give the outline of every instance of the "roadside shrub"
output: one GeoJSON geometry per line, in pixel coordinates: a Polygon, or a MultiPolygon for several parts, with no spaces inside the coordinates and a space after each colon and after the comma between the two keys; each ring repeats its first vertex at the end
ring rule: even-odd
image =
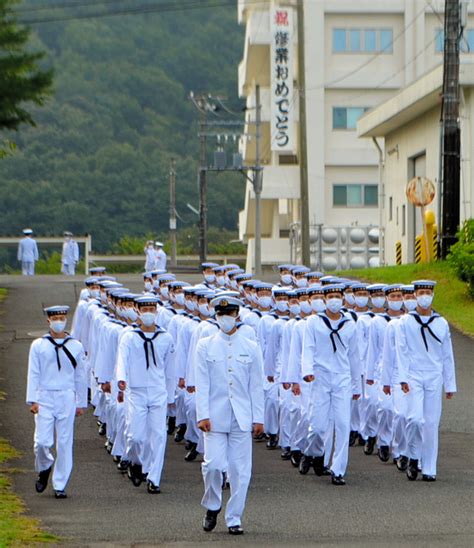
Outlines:
{"type": "Polygon", "coordinates": [[[467,220],[458,234],[458,242],[450,248],[450,253],[448,256],[448,261],[454,268],[459,278],[468,284],[469,295],[474,299],[474,219],[467,220]]]}

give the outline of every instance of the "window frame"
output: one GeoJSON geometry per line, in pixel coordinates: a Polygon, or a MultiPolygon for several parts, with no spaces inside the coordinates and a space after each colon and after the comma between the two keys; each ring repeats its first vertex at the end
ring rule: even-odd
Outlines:
{"type": "Polygon", "coordinates": [[[394,51],[393,27],[332,27],[332,54],[338,54],[375,55],[373,54],[393,55],[394,51]],[[375,33],[375,49],[366,49],[366,33],[373,32],[375,33]],[[338,32],[344,33],[344,49],[339,49],[334,46],[336,46],[335,37],[338,32]],[[352,49],[351,42],[352,37],[351,33],[359,33],[359,49],[352,49]],[[390,44],[385,47],[382,47],[382,32],[389,32],[391,36],[390,44]]]}
{"type": "Polygon", "coordinates": [[[354,106],[350,106],[346,107],[342,106],[332,106],[332,131],[356,131],[358,127],[348,127],[348,110],[353,109],[362,109],[362,113],[357,120],[361,117],[373,107],[354,106]],[[346,110],[345,117],[345,127],[334,127],[334,116],[336,110],[346,110]]]}
{"type": "Polygon", "coordinates": [[[377,208],[379,207],[378,196],[378,189],[379,183],[338,183],[334,182],[332,185],[332,207],[339,209],[358,209],[377,208]],[[348,205],[348,187],[355,186],[360,188],[361,203],[358,205],[348,205]],[[377,203],[368,205],[366,204],[365,195],[365,187],[376,187],[377,191],[377,203]],[[335,204],[335,199],[334,201],[336,187],[345,187],[345,195],[346,201],[345,205],[343,204],[335,204]]]}

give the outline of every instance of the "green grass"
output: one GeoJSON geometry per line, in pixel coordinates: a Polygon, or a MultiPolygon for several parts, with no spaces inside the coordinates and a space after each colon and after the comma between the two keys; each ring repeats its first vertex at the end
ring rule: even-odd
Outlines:
{"type": "MultiPolygon", "coordinates": [[[[0,437],[0,547],[15,546],[22,546],[40,543],[55,544],[59,539],[53,535],[41,530],[39,521],[25,515],[26,507],[24,503],[20,497],[16,495],[12,489],[12,474],[19,471],[8,467],[9,462],[19,456],[18,451],[14,448],[5,440],[0,437]]],[[[0,304],[5,297],[6,293],[5,289],[0,288],[0,304]]],[[[0,400],[4,399],[5,394],[0,391],[0,400]]]]}
{"type": "Polygon", "coordinates": [[[390,284],[395,283],[408,283],[417,279],[431,279],[437,282],[433,307],[459,330],[470,336],[474,336],[474,301],[469,297],[466,284],[458,279],[449,264],[441,261],[428,264],[414,264],[367,269],[338,271],[336,275],[354,278],[369,282],[377,282],[390,284]]]}

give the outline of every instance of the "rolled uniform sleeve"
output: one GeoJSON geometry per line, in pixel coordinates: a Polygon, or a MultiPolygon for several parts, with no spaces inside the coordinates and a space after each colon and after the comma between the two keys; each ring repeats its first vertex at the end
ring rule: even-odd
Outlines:
{"type": "Polygon", "coordinates": [[[303,336],[302,353],[302,376],[303,378],[310,375],[314,375],[314,371],[315,359],[314,359],[316,348],[316,343],[314,335],[314,331],[312,327],[312,322],[311,318],[306,320],[306,324],[304,328],[303,336]]]}
{"type": "Polygon", "coordinates": [[[261,349],[257,345],[255,351],[250,373],[250,393],[252,409],[252,422],[263,424],[264,422],[264,399],[263,376],[263,359],[261,349]]]}
{"type": "Polygon", "coordinates": [[[447,324],[447,332],[446,336],[443,341],[442,349],[443,369],[443,380],[445,392],[453,393],[457,391],[455,372],[455,367],[452,343],[450,331],[447,324]]]}
{"type": "Polygon", "coordinates": [[[128,384],[129,380],[128,369],[128,346],[127,341],[128,337],[126,335],[121,338],[117,354],[116,375],[118,382],[123,381],[128,384]]]}
{"type": "Polygon", "coordinates": [[[207,363],[207,358],[206,347],[204,343],[206,339],[204,339],[198,342],[196,353],[195,371],[196,391],[196,408],[197,422],[210,418],[209,402],[210,396],[210,384],[209,371],[207,363]]]}
{"type": "Polygon", "coordinates": [[[39,351],[39,345],[38,340],[32,343],[30,348],[28,364],[27,389],[26,400],[27,404],[33,404],[38,402],[38,394],[40,374],[39,351]]]}
{"type": "Polygon", "coordinates": [[[87,377],[88,363],[85,354],[84,350],[82,350],[76,359],[77,363],[75,370],[75,381],[76,403],[77,408],[87,408],[87,387],[88,389],[87,377]]]}

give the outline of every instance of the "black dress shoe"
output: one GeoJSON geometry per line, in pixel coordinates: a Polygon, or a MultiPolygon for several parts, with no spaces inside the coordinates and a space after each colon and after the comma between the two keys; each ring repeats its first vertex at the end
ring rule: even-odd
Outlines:
{"type": "Polygon", "coordinates": [[[358,445],[360,446],[364,446],[366,441],[360,433],[358,435],[358,445]]]}
{"type": "Polygon", "coordinates": [[[388,462],[390,457],[389,451],[389,447],[387,446],[380,446],[378,450],[378,454],[379,458],[382,462],[388,462]]]}
{"type": "Polygon", "coordinates": [[[126,460],[120,460],[120,461],[117,465],[117,469],[122,473],[124,474],[127,473],[130,465],[130,462],[126,460]]]}
{"type": "Polygon", "coordinates": [[[172,435],[174,433],[176,426],[176,417],[168,417],[167,429],[167,433],[168,435],[172,435]]]}
{"type": "Polygon", "coordinates": [[[354,446],[356,441],[358,437],[358,432],[356,431],[352,431],[350,432],[349,441],[349,446],[354,446]]]}
{"type": "Polygon", "coordinates": [[[406,474],[407,472],[407,477],[410,481],[414,481],[417,479],[418,473],[418,460],[416,459],[409,459],[406,474]]]}
{"type": "Polygon", "coordinates": [[[312,463],[315,474],[319,477],[323,475],[324,471],[324,455],[322,456],[313,457],[312,463]]]}
{"type": "Polygon", "coordinates": [[[273,450],[274,449],[278,446],[278,435],[276,434],[270,434],[266,445],[267,449],[273,450]]]}
{"type": "Polygon", "coordinates": [[[188,440],[186,440],[185,443],[184,447],[186,451],[188,451],[192,448],[193,444],[194,443],[188,440]]]}
{"type": "Polygon", "coordinates": [[[179,424],[174,439],[175,442],[178,443],[183,442],[187,427],[186,424],[179,424]]]}
{"type": "Polygon", "coordinates": [[[128,476],[132,483],[135,487],[139,487],[141,484],[143,480],[142,479],[142,466],[139,464],[130,464],[129,468],[128,469],[128,476]]]}
{"type": "Polygon", "coordinates": [[[234,535],[240,535],[244,534],[244,532],[243,528],[239,525],[235,526],[232,526],[228,527],[228,530],[229,534],[234,535]]]}
{"type": "Polygon", "coordinates": [[[330,468],[328,466],[324,466],[324,467],[323,471],[322,476],[330,476],[332,475],[331,472],[330,468]]]}
{"type": "Polygon", "coordinates": [[[291,463],[294,467],[298,467],[301,459],[302,454],[301,451],[297,450],[293,450],[295,451],[291,451],[291,457],[290,459],[291,463]]]}
{"type": "Polygon", "coordinates": [[[56,499],[66,499],[67,497],[67,495],[65,491],[63,490],[55,490],[54,495],[56,499]]]}
{"type": "Polygon", "coordinates": [[[203,530],[207,532],[209,532],[213,530],[216,526],[217,522],[217,517],[220,512],[220,509],[215,511],[211,510],[207,510],[206,514],[203,520],[203,530]]]}
{"type": "Polygon", "coordinates": [[[185,461],[189,462],[194,461],[199,454],[197,450],[197,445],[196,443],[192,443],[190,450],[186,453],[185,458],[184,456],[185,461]]]}
{"type": "Polygon", "coordinates": [[[142,473],[142,481],[147,481],[148,475],[148,473],[142,473]]]}
{"type": "Polygon", "coordinates": [[[401,455],[397,460],[396,466],[399,471],[404,472],[407,470],[408,462],[408,457],[401,455]]]}
{"type": "Polygon", "coordinates": [[[100,424],[98,428],[98,434],[101,436],[105,436],[106,434],[107,429],[106,427],[106,423],[100,423],[100,424]]]}
{"type": "Polygon", "coordinates": [[[121,456],[114,455],[112,460],[113,460],[114,463],[119,463],[121,460],[121,456]]]}
{"type": "Polygon", "coordinates": [[[108,454],[111,454],[113,447],[113,446],[112,442],[108,440],[105,444],[105,448],[108,454]]]}
{"type": "Polygon", "coordinates": [[[331,474],[331,481],[333,485],[342,486],[342,485],[346,485],[346,483],[342,475],[339,475],[337,476],[333,474],[331,474]]]}
{"type": "Polygon", "coordinates": [[[39,472],[37,480],[35,484],[35,488],[38,493],[43,493],[46,488],[48,484],[49,477],[51,473],[52,469],[52,467],[51,467],[46,470],[39,472]]]}
{"type": "Polygon", "coordinates": [[[423,474],[422,477],[422,481],[431,482],[437,481],[436,480],[436,476],[432,475],[427,475],[423,474]]]}
{"type": "Polygon", "coordinates": [[[365,443],[364,447],[364,451],[365,455],[372,455],[373,453],[376,442],[376,437],[371,437],[373,436],[369,437],[365,443]]]}
{"type": "Polygon", "coordinates": [[[160,487],[154,484],[153,482],[149,481],[147,483],[147,492],[150,494],[158,494],[162,491],[160,491],[160,487]]]}
{"type": "Polygon", "coordinates": [[[266,434],[262,432],[262,433],[253,437],[254,441],[259,441],[257,442],[265,441],[266,439],[266,434]]]}
{"type": "Polygon", "coordinates": [[[299,473],[303,475],[306,475],[311,467],[312,463],[312,457],[303,454],[300,460],[299,467],[299,473]]]}
{"type": "Polygon", "coordinates": [[[283,447],[280,455],[281,459],[286,461],[291,459],[291,448],[289,447],[283,447]]]}

